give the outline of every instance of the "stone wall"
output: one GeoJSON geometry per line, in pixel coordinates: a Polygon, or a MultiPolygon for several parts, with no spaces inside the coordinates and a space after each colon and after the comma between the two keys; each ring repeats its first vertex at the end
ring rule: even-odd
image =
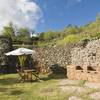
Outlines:
{"type": "Polygon", "coordinates": [[[6,60],[5,53],[10,51],[12,48],[12,44],[11,39],[3,36],[0,36],[0,65],[6,65],[6,60]]]}
{"type": "Polygon", "coordinates": [[[35,57],[34,58],[35,60],[39,62],[40,65],[44,67],[46,66],[51,67],[53,65],[58,65],[62,67],[67,67],[67,65],[83,66],[90,66],[95,68],[100,66],[100,39],[97,40],[85,41],[86,42],[82,41],[84,42],[77,44],[69,44],[65,46],[46,47],[42,48],[44,47],[39,48],[35,48],[37,53],[35,57]]]}
{"type": "Polygon", "coordinates": [[[100,82],[100,39],[96,40],[93,40],[88,42],[88,43],[84,48],[82,47],[76,47],[72,49],[70,55],[71,53],[71,65],[67,66],[67,75],[69,79],[73,79],[86,80],[92,82],[100,82]]]}
{"type": "Polygon", "coordinates": [[[73,79],[78,80],[84,80],[92,82],[99,82],[100,84],[100,68],[93,69],[92,67],[88,66],[80,66],[71,65],[67,66],[67,77],[70,79],[75,80],[73,79]]]}
{"type": "Polygon", "coordinates": [[[3,36],[0,36],[0,73],[7,73],[11,71],[9,71],[10,69],[13,70],[13,68],[10,68],[9,63],[10,65],[11,59],[8,61],[7,56],[6,58],[5,53],[11,51],[12,49],[12,43],[11,39],[3,36]]]}
{"type": "MultiPolygon", "coordinates": [[[[71,56],[70,52],[72,49],[73,48],[77,46],[75,44],[69,44],[65,46],[59,46],[51,47],[47,47],[35,48],[36,52],[37,52],[35,57],[32,57],[37,61],[38,61],[40,65],[45,67],[46,66],[51,67],[51,66],[56,64],[57,65],[62,66],[60,67],[65,67],[71,63],[71,56]]],[[[81,46],[77,45],[78,46],[80,47],[81,46]]]]}
{"type": "Polygon", "coordinates": [[[80,66],[89,66],[96,67],[100,67],[100,39],[96,40],[93,40],[88,43],[85,48],[79,47],[73,48],[71,52],[71,64],[77,65],[80,66]]]}

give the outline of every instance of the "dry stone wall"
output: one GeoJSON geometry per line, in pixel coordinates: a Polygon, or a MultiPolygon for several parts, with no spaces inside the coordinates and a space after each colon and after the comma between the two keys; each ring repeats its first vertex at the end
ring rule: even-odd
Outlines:
{"type": "Polygon", "coordinates": [[[45,67],[46,66],[51,67],[53,65],[58,64],[60,66],[66,67],[66,65],[70,64],[71,59],[70,61],[71,56],[70,58],[70,51],[72,47],[73,49],[73,45],[67,45],[69,46],[55,47],[46,47],[42,48],[44,47],[40,48],[36,48],[37,53],[35,57],[33,58],[36,60],[40,63],[40,65],[45,67]]]}
{"type": "Polygon", "coordinates": [[[47,47],[35,48],[37,52],[36,56],[34,57],[36,61],[37,60],[40,64],[42,66],[53,66],[51,65],[58,64],[59,66],[66,67],[68,65],[73,64],[71,65],[82,66],[89,66],[96,67],[100,66],[100,39],[96,40],[93,40],[89,41],[86,43],[82,42],[84,43],[74,44],[69,44],[65,46],[53,47],[47,47]]]}
{"type": "Polygon", "coordinates": [[[89,66],[96,67],[100,66],[100,39],[96,40],[94,40],[89,42],[86,46],[85,48],[79,47],[73,48],[73,50],[71,52],[71,64],[78,66],[89,66]]]}
{"type": "Polygon", "coordinates": [[[96,40],[93,40],[88,43],[85,48],[79,47],[77,47],[73,48],[70,54],[71,54],[71,65],[67,66],[67,75],[69,79],[73,79],[86,80],[92,82],[99,82],[100,84],[100,39],[96,40]]]}

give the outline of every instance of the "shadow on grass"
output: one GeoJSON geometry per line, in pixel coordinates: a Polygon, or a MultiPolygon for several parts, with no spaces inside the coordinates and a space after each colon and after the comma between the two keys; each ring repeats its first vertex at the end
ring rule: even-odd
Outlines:
{"type": "Polygon", "coordinates": [[[12,85],[18,83],[18,79],[16,78],[3,78],[5,79],[0,79],[0,85],[12,85]]]}
{"type": "Polygon", "coordinates": [[[8,90],[8,88],[0,87],[0,92],[7,92],[8,90]]]}
{"type": "Polygon", "coordinates": [[[0,87],[0,92],[9,93],[11,95],[20,95],[24,93],[25,93],[25,91],[14,89],[16,88],[10,88],[0,87]]]}
{"type": "Polygon", "coordinates": [[[52,73],[48,75],[48,77],[41,78],[41,80],[45,80],[44,81],[52,79],[63,79],[67,78],[67,69],[63,67],[58,64],[53,64],[50,68],[50,69],[52,73]]]}
{"type": "Polygon", "coordinates": [[[65,74],[49,74],[48,77],[44,77],[40,78],[40,80],[47,81],[53,79],[63,79],[67,78],[65,74]]]}
{"type": "Polygon", "coordinates": [[[24,91],[18,90],[14,90],[9,93],[12,95],[20,95],[24,93],[24,91]]]}

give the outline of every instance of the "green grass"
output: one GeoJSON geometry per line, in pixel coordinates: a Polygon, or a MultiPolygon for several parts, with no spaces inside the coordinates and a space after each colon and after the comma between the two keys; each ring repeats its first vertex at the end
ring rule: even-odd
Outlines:
{"type": "MultiPolygon", "coordinates": [[[[98,90],[89,89],[91,90],[87,91],[88,92],[83,94],[72,93],[67,93],[69,92],[64,93],[64,92],[60,90],[59,86],[59,82],[63,79],[65,78],[66,79],[64,76],[60,75],[55,76],[55,75],[50,76],[46,75],[40,75],[40,77],[42,81],[35,81],[31,83],[27,82],[21,83],[19,83],[19,76],[16,74],[9,74],[7,75],[0,75],[0,100],[68,100],[68,97],[74,95],[82,97],[83,99],[85,98],[86,100],[90,100],[89,96],[88,95],[88,94],[96,91],[98,90]]],[[[80,81],[81,86],[83,86],[84,85],[84,81],[80,81]]]]}
{"type": "Polygon", "coordinates": [[[0,75],[0,100],[63,100],[64,96],[63,97],[59,95],[61,95],[61,94],[58,88],[57,89],[57,84],[60,79],[56,79],[56,77],[54,77],[54,79],[49,78],[51,79],[49,79],[47,75],[41,75],[41,80],[43,81],[35,81],[31,83],[26,83],[28,82],[23,83],[19,83],[19,76],[15,74],[11,74],[7,75],[0,75]]]}

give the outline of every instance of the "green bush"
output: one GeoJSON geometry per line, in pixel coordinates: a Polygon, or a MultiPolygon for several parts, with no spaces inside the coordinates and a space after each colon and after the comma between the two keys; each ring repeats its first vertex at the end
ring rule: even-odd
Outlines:
{"type": "Polygon", "coordinates": [[[96,38],[94,37],[99,38],[100,38],[100,33],[96,33],[92,35],[91,38],[96,38]]]}
{"type": "Polygon", "coordinates": [[[58,42],[58,44],[62,44],[60,45],[64,44],[69,43],[74,43],[78,41],[80,41],[80,36],[73,34],[66,36],[65,38],[58,42]]]}
{"type": "Polygon", "coordinates": [[[79,38],[79,36],[72,34],[70,35],[69,35],[63,39],[63,41],[69,43],[70,42],[74,42],[78,40],[79,38]]]}

